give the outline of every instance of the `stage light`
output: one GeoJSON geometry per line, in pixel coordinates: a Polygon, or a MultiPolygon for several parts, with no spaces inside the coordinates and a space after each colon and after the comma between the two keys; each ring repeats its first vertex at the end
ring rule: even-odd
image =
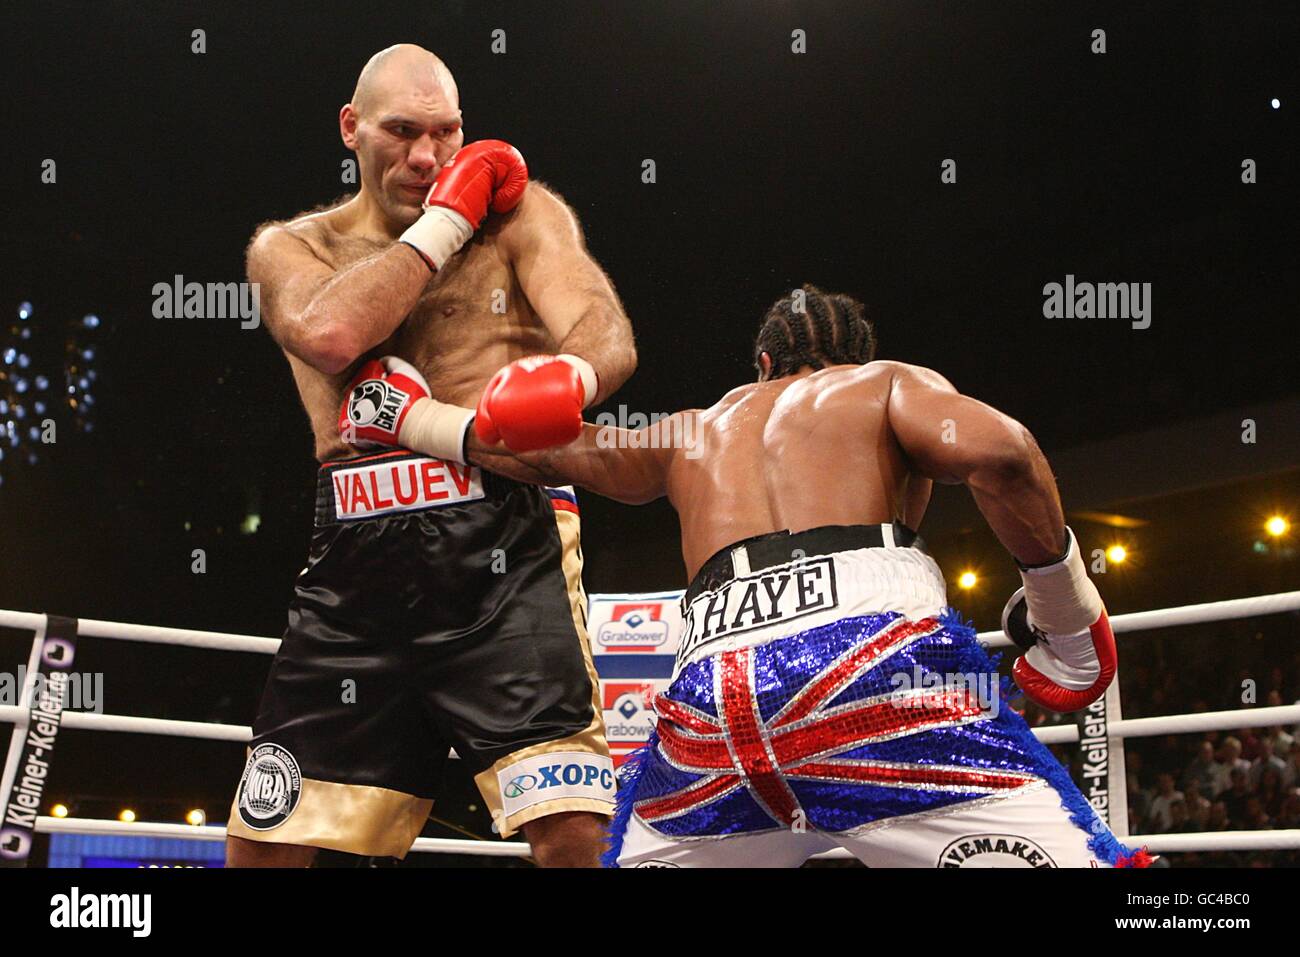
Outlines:
{"type": "Polygon", "coordinates": [[[127,823],[132,823],[136,821],[136,814],[131,808],[126,808],[121,811],[118,816],[118,820],[127,823]]]}
{"type": "Polygon", "coordinates": [[[17,357],[17,349],[10,347],[3,351],[3,360],[6,365],[12,365],[17,357]]]}
{"type": "Polygon", "coordinates": [[[1127,559],[1128,555],[1126,548],[1118,543],[1107,548],[1106,553],[1106,557],[1109,562],[1115,564],[1121,564],[1127,559]]]}
{"type": "Polygon", "coordinates": [[[1265,524],[1265,529],[1268,534],[1274,538],[1278,538],[1286,534],[1289,530],[1290,526],[1288,521],[1283,517],[1279,515],[1269,517],[1265,524]]]}
{"type": "Polygon", "coordinates": [[[48,389],[49,381],[45,375],[37,375],[34,380],[36,389],[39,391],[44,391],[48,389]]]}
{"type": "Polygon", "coordinates": [[[50,816],[57,818],[66,818],[70,812],[67,806],[61,803],[55,803],[50,810],[50,816]]]}
{"type": "Polygon", "coordinates": [[[88,314],[83,319],[83,325],[87,328],[93,329],[98,327],[100,324],[100,320],[98,316],[93,314],[88,314]]]}
{"type": "Polygon", "coordinates": [[[192,809],[187,814],[185,818],[188,824],[198,827],[203,826],[206,822],[206,816],[204,811],[200,809],[192,809]]]}
{"type": "Polygon", "coordinates": [[[1276,110],[1280,108],[1280,100],[1277,98],[1273,98],[1271,101],[1272,108],[1276,110]]]}
{"type": "Polygon", "coordinates": [[[31,303],[25,301],[20,304],[18,308],[18,318],[21,320],[26,320],[32,315],[33,307],[31,303]]]}
{"type": "Polygon", "coordinates": [[[966,590],[972,589],[976,586],[978,579],[975,573],[971,571],[966,571],[959,576],[958,583],[959,587],[966,590]]]}

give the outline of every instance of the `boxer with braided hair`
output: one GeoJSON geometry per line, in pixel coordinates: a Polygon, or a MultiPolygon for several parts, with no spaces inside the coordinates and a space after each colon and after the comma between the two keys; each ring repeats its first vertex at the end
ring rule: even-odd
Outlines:
{"type": "Polygon", "coordinates": [[[1020,716],[1002,702],[996,670],[967,622],[948,606],[944,575],[916,533],[935,482],[967,485],[992,530],[1018,563],[1023,583],[1004,609],[1003,629],[1023,650],[1013,676],[1029,699],[1057,713],[1079,710],[1102,696],[1115,673],[1116,646],[1098,590],[1088,577],[1081,546],[1067,527],[1050,467],[1026,427],[956,389],[932,369],[874,358],[874,334],[861,303],[806,285],[777,301],[763,317],[754,350],[760,380],[733,389],[708,408],[678,412],[635,433],[584,423],[576,440],[526,452],[470,437],[469,460],[520,481],[575,484],[631,505],[667,497],[680,518],[682,558],[689,584],[682,600],[683,625],[671,686],[655,699],[656,731],[627,764],[605,862],[622,866],[796,866],[818,852],[841,846],[870,866],[1015,867],[1146,866],[1150,855],[1124,847],[1020,716]]]}
{"type": "Polygon", "coordinates": [[[772,305],[766,314],[755,344],[754,359],[762,379],[786,377],[806,366],[819,370],[828,366],[844,364],[864,364],[874,359],[876,347],[874,330],[862,303],[844,294],[826,293],[816,286],[805,284],[772,305]],[[770,355],[770,368],[765,371],[762,358],[763,353],[770,355]]]}

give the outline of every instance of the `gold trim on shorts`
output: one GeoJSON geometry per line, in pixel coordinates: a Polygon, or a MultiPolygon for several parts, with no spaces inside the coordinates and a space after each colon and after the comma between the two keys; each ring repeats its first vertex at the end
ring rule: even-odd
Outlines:
{"type": "Polygon", "coordinates": [[[509,837],[527,822],[556,813],[582,811],[608,816],[614,813],[612,794],[609,800],[572,796],[566,796],[532,805],[506,817],[498,774],[511,765],[539,755],[557,752],[574,752],[591,754],[608,763],[612,776],[612,766],[605,731],[599,681],[592,657],[586,623],[587,600],[582,583],[582,562],[579,516],[573,512],[556,509],[555,518],[562,546],[562,562],[574,625],[592,690],[592,720],[583,731],[565,738],[523,748],[500,759],[489,768],[475,776],[475,780],[502,838],[509,837]]]}
{"type": "Polygon", "coordinates": [[[359,855],[404,858],[423,828],[432,808],[432,800],[380,787],[336,783],[303,778],[297,804],[283,822],[266,830],[256,830],[247,826],[240,815],[238,790],[231,806],[227,835],[260,842],[302,845],[340,851],[359,855]]]}

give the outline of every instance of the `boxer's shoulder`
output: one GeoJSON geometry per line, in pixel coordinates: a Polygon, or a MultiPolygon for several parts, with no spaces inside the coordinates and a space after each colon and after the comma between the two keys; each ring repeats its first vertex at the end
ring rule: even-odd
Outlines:
{"type": "Polygon", "coordinates": [[[488,238],[494,241],[508,253],[516,252],[542,237],[568,239],[580,246],[584,244],[580,221],[576,213],[559,192],[539,180],[530,180],[519,203],[509,212],[489,219],[481,231],[488,238]]]}
{"type": "Polygon", "coordinates": [[[271,263],[282,258],[309,253],[330,265],[336,265],[341,255],[345,258],[347,251],[362,241],[346,233],[343,210],[347,197],[337,201],[310,209],[283,220],[269,220],[259,224],[250,240],[246,255],[251,266],[255,262],[271,263]]]}
{"type": "Polygon", "coordinates": [[[887,397],[900,387],[910,390],[918,389],[954,392],[953,386],[939,373],[926,367],[893,360],[877,360],[860,365],[835,367],[816,374],[828,378],[823,384],[821,391],[846,387],[853,392],[887,397]]]}

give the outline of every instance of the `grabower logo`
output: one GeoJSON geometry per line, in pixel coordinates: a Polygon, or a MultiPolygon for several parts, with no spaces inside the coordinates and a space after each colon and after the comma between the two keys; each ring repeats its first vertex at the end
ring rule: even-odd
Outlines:
{"type": "Polygon", "coordinates": [[[669,641],[670,631],[668,623],[658,619],[663,607],[657,603],[644,603],[640,604],[615,605],[612,611],[614,619],[601,625],[597,631],[596,642],[604,651],[614,653],[630,653],[652,651],[665,645],[669,641]]]}

